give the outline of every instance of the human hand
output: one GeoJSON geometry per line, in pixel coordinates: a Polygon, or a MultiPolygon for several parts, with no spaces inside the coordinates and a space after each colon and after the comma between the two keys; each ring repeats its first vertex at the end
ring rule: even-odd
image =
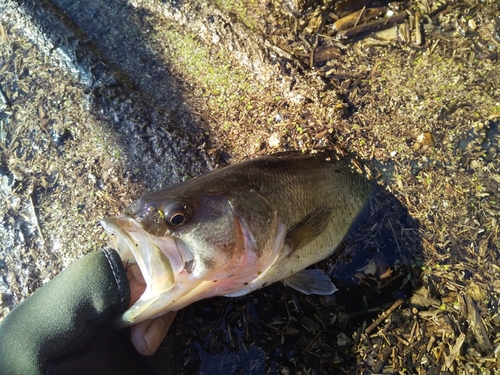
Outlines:
{"type": "MultiPolygon", "coordinates": [[[[164,315],[141,322],[131,327],[131,340],[133,345],[138,352],[143,355],[153,355],[165,337],[176,315],[176,311],[172,311],[164,315]]],[[[137,264],[124,264],[127,271],[127,276],[130,286],[131,298],[129,307],[133,305],[140,297],[144,292],[146,288],[146,283],[137,264]]]]}

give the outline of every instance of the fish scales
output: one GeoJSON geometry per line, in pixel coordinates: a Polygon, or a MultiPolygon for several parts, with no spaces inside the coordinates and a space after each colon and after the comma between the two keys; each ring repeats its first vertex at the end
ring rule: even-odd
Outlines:
{"type": "Polygon", "coordinates": [[[284,251],[275,264],[276,274],[267,284],[280,280],[301,269],[301,265],[305,263],[309,265],[320,261],[331,255],[334,250],[345,236],[356,218],[361,211],[373,191],[373,184],[360,174],[352,170],[353,166],[349,157],[344,157],[337,160],[335,155],[330,156],[323,154],[319,154],[312,156],[300,154],[296,155],[285,154],[281,156],[268,156],[238,164],[238,170],[226,172],[233,173],[237,176],[234,180],[236,186],[241,179],[247,177],[247,182],[251,187],[265,196],[279,208],[280,215],[288,229],[300,222],[302,218],[318,207],[332,207],[332,214],[329,219],[329,223],[322,235],[317,237],[314,241],[294,253],[297,261],[283,266],[280,260],[288,256],[284,251]]]}
{"type": "Polygon", "coordinates": [[[341,157],[329,152],[307,155],[296,152],[261,157],[226,167],[145,196],[135,202],[118,217],[103,220],[103,225],[112,239],[114,246],[124,259],[138,264],[147,285],[144,294],[122,317],[121,325],[128,325],[181,308],[197,300],[217,295],[236,296],[245,294],[280,280],[305,293],[329,294],[336,290],[328,277],[318,270],[303,270],[307,267],[331,255],[348,232],[358,215],[362,212],[374,189],[374,184],[356,170],[350,157],[341,157]]]}

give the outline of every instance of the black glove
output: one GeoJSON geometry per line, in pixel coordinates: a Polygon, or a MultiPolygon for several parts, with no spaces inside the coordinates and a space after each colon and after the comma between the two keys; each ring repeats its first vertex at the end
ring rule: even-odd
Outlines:
{"type": "MultiPolygon", "coordinates": [[[[130,342],[129,329],[117,331],[111,327],[111,320],[123,313],[128,307],[130,299],[129,284],[119,255],[113,250],[104,250],[84,256],[58,275],[15,308],[0,324],[0,374],[16,375],[67,374],[155,374],[149,362],[155,358],[145,358],[137,353],[130,342]]],[[[175,373],[167,366],[162,368],[163,375],[175,373]]]]}

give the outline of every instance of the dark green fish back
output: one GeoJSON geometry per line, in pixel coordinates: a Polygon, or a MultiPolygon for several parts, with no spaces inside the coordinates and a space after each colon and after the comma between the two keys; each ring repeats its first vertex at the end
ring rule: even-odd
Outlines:
{"type": "Polygon", "coordinates": [[[335,154],[321,153],[314,155],[306,155],[299,153],[288,153],[263,157],[235,165],[234,169],[230,167],[219,171],[228,171],[220,176],[223,180],[232,175],[227,181],[236,180],[241,187],[241,180],[246,180],[250,187],[254,189],[267,198],[278,210],[287,227],[292,228],[311,212],[321,207],[328,207],[332,210],[330,220],[340,223],[347,221],[351,225],[351,217],[358,214],[365,204],[372,193],[374,184],[358,171],[352,162],[352,157],[342,157],[338,160],[335,154]]]}

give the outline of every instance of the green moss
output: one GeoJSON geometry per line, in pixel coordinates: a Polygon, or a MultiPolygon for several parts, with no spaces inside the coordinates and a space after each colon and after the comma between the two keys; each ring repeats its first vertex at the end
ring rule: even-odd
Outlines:
{"type": "Polygon", "coordinates": [[[176,71],[180,73],[187,82],[191,82],[193,86],[203,88],[202,96],[208,99],[209,108],[215,113],[225,113],[237,105],[241,107],[241,102],[247,103],[247,110],[252,110],[251,98],[257,96],[262,89],[244,69],[236,62],[229,59],[230,54],[225,51],[222,46],[214,46],[210,50],[199,40],[199,36],[191,34],[182,34],[177,30],[171,29],[167,30],[163,29],[156,37],[162,39],[167,47],[166,54],[170,55],[170,61],[176,71]]]}
{"type": "Polygon", "coordinates": [[[257,16],[262,15],[263,8],[259,6],[259,2],[255,0],[218,0],[214,3],[222,10],[229,14],[234,14],[245,26],[251,30],[260,30],[262,26],[260,22],[257,20],[257,16]]]}

